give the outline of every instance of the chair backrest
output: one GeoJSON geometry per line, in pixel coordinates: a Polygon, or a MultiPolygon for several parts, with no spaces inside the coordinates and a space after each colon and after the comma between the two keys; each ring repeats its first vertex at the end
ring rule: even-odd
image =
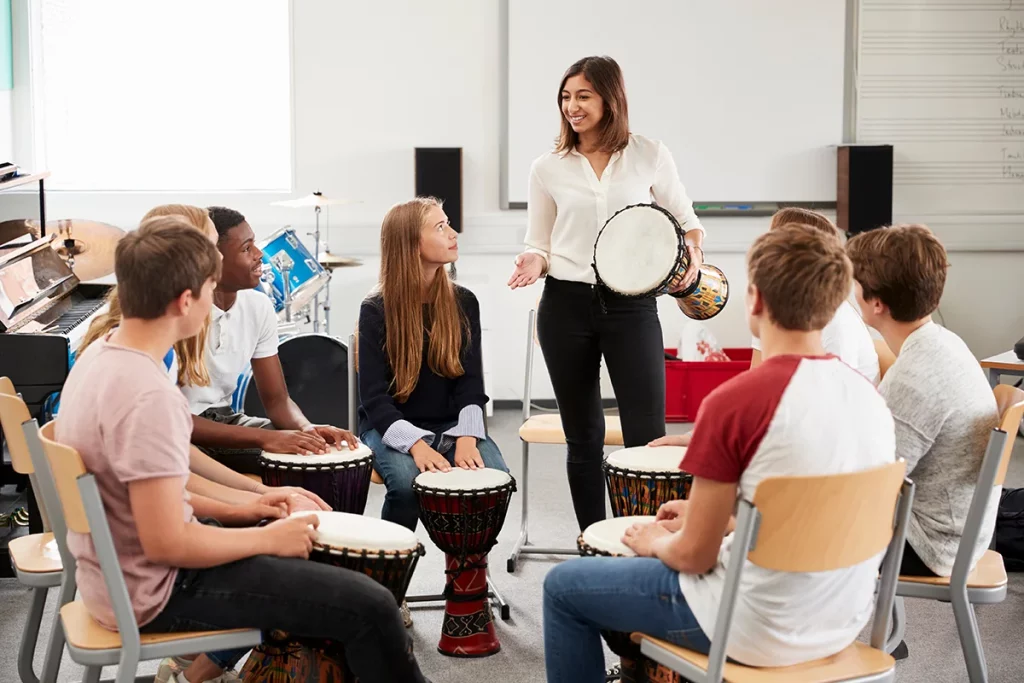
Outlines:
{"type": "Polygon", "coordinates": [[[877,593],[871,640],[872,646],[881,649],[887,636],[913,496],[913,483],[905,479],[906,463],[901,460],[869,470],[832,475],[769,478],[761,482],[755,491],[753,502],[742,500],[738,504],[737,524],[709,655],[707,681],[720,681],[725,661],[727,640],[743,570],[747,560],[763,568],[785,572],[818,572],[850,567],[869,560],[887,549],[882,566],[882,579],[877,593]]]}
{"type": "Polygon", "coordinates": [[[137,623],[95,477],[87,472],[80,454],[72,447],[54,441],[55,422],[51,421],[39,430],[40,439],[54,482],[64,515],[64,521],[68,530],[91,535],[96,555],[108,592],[122,642],[122,649],[139,652],[140,637],[137,623]]]}
{"type": "Polygon", "coordinates": [[[891,539],[893,516],[906,468],[903,459],[881,467],[838,475],[769,478],[762,481],[755,491],[753,505],[760,517],[755,546],[747,558],[753,563],[764,568],[784,572],[815,572],[841,569],[864,562],[884,550],[891,539]]]}
{"type": "Polygon", "coordinates": [[[528,317],[527,342],[524,385],[523,400],[523,420],[524,422],[530,418],[530,414],[532,398],[532,385],[534,358],[536,346],[540,344],[536,334],[537,305],[529,311],[528,317]]]}
{"type": "Polygon", "coordinates": [[[11,381],[6,377],[0,377],[0,427],[3,431],[7,441],[9,451],[11,455],[13,469],[20,474],[29,475],[33,474],[34,470],[26,441],[21,426],[25,422],[31,419],[29,409],[21,397],[17,394],[11,381]]]}
{"type": "Polygon", "coordinates": [[[995,492],[995,487],[1003,484],[1010,459],[1017,430],[1024,412],[1024,393],[1008,385],[997,385],[993,390],[1001,417],[999,427],[991,431],[979,474],[961,536],[950,579],[950,586],[966,585],[967,578],[973,567],[973,561],[978,539],[982,531],[986,511],[995,492]]]}
{"type": "MultiPolygon", "coordinates": [[[[62,581],[73,586],[69,591],[62,591],[69,599],[73,598],[75,590],[75,560],[66,543],[67,529],[62,506],[50,468],[42,441],[42,431],[34,418],[21,424],[21,431],[27,444],[35,472],[34,481],[34,489],[40,504],[40,510],[45,511],[48,526],[52,525],[52,530],[61,558],[64,571],[62,581]]],[[[52,440],[53,422],[48,425],[47,432],[52,440]]]]}
{"type": "Polygon", "coordinates": [[[895,361],[896,356],[889,348],[886,342],[881,339],[874,339],[873,342],[878,358],[879,370],[879,379],[883,378],[885,374],[895,361]]]}
{"type": "Polygon", "coordinates": [[[77,485],[77,479],[87,473],[84,464],[76,449],[57,443],[54,439],[55,421],[51,421],[40,429],[40,439],[60,502],[65,524],[69,531],[86,534],[90,534],[90,527],[80,492],[77,485]]]}
{"type": "Polygon", "coordinates": [[[1000,429],[1008,435],[1002,450],[1000,464],[998,468],[994,485],[999,486],[1003,485],[1008,467],[1010,462],[1016,435],[1019,430],[1024,413],[1024,391],[1010,385],[997,385],[993,390],[995,395],[1000,416],[1000,429]]]}

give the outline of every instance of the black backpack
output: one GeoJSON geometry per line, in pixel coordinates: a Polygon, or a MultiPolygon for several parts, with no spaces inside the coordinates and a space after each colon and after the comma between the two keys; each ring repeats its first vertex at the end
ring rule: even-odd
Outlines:
{"type": "Polygon", "coordinates": [[[995,550],[1001,554],[1007,571],[1016,572],[1024,571],[1024,488],[1015,488],[1011,489],[1003,489],[999,503],[995,527],[995,550]]]}

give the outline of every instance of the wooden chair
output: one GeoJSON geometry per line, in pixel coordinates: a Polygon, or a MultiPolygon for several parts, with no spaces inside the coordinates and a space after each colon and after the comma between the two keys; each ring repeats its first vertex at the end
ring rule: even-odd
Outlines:
{"type": "MultiPolygon", "coordinates": [[[[81,601],[68,602],[60,608],[60,617],[69,653],[73,661],[85,667],[84,683],[97,683],[103,666],[118,665],[115,683],[135,682],[138,662],[188,654],[257,646],[261,641],[261,631],[253,629],[236,629],[217,631],[140,634],[94,475],[86,472],[82,459],[74,449],[53,441],[53,422],[39,429],[34,419],[23,426],[23,434],[29,446],[48,467],[50,492],[61,504],[52,506],[50,515],[69,531],[90,535],[113,607],[118,631],[109,631],[94,621],[81,601]]],[[[63,557],[69,556],[65,535],[57,533],[56,538],[63,557]]],[[[70,565],[64,581],[75,581],[70,565]]],[[[137,680],[151,680],[150,676],[137,680]]]]}
{"type": "MultiPolygon", "coordinates": [[[[899,576],[896,595],[901,597],[929,599],[951,603],[970,682],[977,683],[988,681],[987,668],[973,605],[999,603],[1005,599],[1007,592],[1007,577],[1002,556],[994,550],[987,550],[972,569],[973,554],[984,520],[985,512],[998,487],[1002,487],[1009,464],[1018,427],[1024,414],[1024,392],[1009,385],[999,385],[994,389],[1001,416],[1000,427],[991,434],[950,577],[927,577],[899,576]]],[[[905,615],[902,600],[898,598],[895,605],[893,631],[886,650],[891,651],[902,641],[905,628],[905,615]]]]}
{"type": "MultiPolygon", "coordinates": [[[[529,541],[528,500],[528,463],[531,444],[566,444],[566,439],[559,414],[531,415],[533,363],[536,347],[539,343],[536,334],[536,309],[529,311],[525,376],[523,399],[523,423],[518,432],[522,443],[522,474],[519,481],[521,504],[521,525],[520,534],[507,560],[507,572],[514,573],[520,555],[536,554],[551,555],[579,555],[576,547],[551,548],[534,546],[529,541]]],[[[616,416],[606,416],[605,445],[624,445],[620,418],[616,416]]]]}
{"type": "Polygon", "coordinates": [[[15,389],[9,377],[0,377],[0,427],[5,433],[14,471],[28,476],[47,532],[21,536],[10,541],[8,548],[12,564],[18,581],[31,590],[30,608],[23,630],[18,659],[18,673],[22,683],[53,683],[57,678],[63,646],[60,627],[54,623],[42,670],[42,677],[36,677],[33,666],[34,655],[38,642],[46,599],[50,589],[61,586],[63,565],[53,537],[44,499],[41,494],[30,452],[22,431],[22,424],[31,420],[29,409],[15,389]]]}
{"type": "Polygon", "coordinates": [[[886,342],[882,339],[874,339],[873,342],[878,358],[879,370],[879,381],[883,378],[885,374],[895,361],[896,356],[889,348],[886,342]]]}
{"type": "Polygon", "coordinates": [[[829,476],[771,478],[760,482],[752,502],[741,500],[738,506],[737,525],[709,655],[703,655],[643,634],[633,634],[643,654],[696,683],[832,683],[840,681],[894,681],[895,660],[881,649],[885,643],[913,496],[913,483],[905,479],[905,462],[901,460],[875,469],[829,476]],[[885,550],[871,631],[871,646],[856,642],[833,656],[790,667],[756,668],[726,662],[727,640],[745,561],[778,572],[812,572],[836,570],[863,563],[885,550]]]}

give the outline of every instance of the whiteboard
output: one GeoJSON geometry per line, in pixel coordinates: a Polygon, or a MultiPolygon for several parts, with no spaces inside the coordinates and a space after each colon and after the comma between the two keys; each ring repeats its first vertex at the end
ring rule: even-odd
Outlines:
{"type": "Polygon", "coordinates": [[[612,56],[623,68],[629,104],[630,126],[633,132],[664,141],[674,155],[684,185],[695,202],[836,201],[836,145],[843,141],[846,0],[638,0],[629,3],[622,0],[508,0],[508,72],[506,166],[507,199],[511,203],[526,202],[530,163],[552,147],[559,130],[558,88],[564,71],[578,59],[592,54],[612,56]]]}
{"type": "Polygon", "coordinates": [[[956,216],[973,217],[1024,214],[1024,3],[1019,0],[946,0],[924,3],[919,0],[860,0],[856,126],[858,142],[894,145],[893,212],[902,220],[944,221],[956,216]]]}

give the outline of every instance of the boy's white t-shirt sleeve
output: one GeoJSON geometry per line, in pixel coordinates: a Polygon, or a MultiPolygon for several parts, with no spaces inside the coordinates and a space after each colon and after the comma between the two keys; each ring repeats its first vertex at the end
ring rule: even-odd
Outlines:
{"type": "Polygon", "coordinates": [[[252,355],[252,359],[259,359],[277,355],[278,351],[278,334],[276,313],[270,298],[262,295],[256,297],[249,297],[256,311],[254,316],[259,323],[257,343],[252,355]]]}

